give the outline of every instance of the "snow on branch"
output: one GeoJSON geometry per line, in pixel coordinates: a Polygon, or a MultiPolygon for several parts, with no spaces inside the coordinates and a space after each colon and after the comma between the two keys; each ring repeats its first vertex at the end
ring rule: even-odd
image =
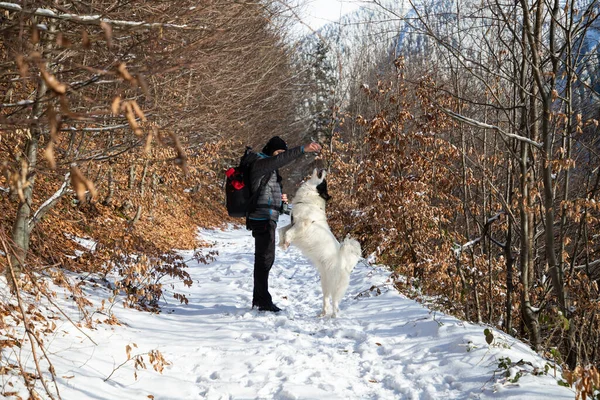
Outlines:
{"type": "Polygon", "coordinates": [[[469,248],[470,248],[474,246],[481,241],[483,237],[479,237],[477,238],[472,240],[462,245],[457,245],[454,250],[454,253],[456,258],[460,258],[461,253],[469,248]]]}
{"type": "Polygon", "coordinates": [[[475,120],[441,107],[440,108],[442,111],[454,119],[472,126],[485,129],[491,129],[496,131],[503,136],[521,141],[529,144],[539,149],[542,149],[542,144],[530,139],[519,135],[513,134],[506,132],[496,125],[492,125],[475,120]]]}
{"type": "Polygon", "coordinates": [[[600,259],[598,259],[587,264],[579,265],[574,267],[574,269],[579,270],[585,270],[590,273],[591,278],[594,279],[600,279],[600,259]]]}
{"type": "Polygon", "coordinates": [[[123,124],[93,128],[83,128],[67,127],[61,128],[61,131],[68,131],[89,132],[99,132],[108,131],[126,128],[130,127],[130,124],[126,123],[128,124],[123,124]]]}
{"type": "Polygon", "coordinates": [[[17,107],[26,106],[34,104],[34,101],[32,100],[22,100],[15,103],[10,103],[0,104],[0,108],[17,107]]]}
{"type": "MultiPolygon", "coordinates": [[[[487,219],[486,223],[483,227],[483,230],[481,236],[470,241],[462,245],[455,243],[454,248],[454,254],[457,259],[461,256],[462,252],[472,247],[481,242],[481,241],[489,232],[489,228],[493,222],[499,219],[506,212],[500,211],[495,215],[487,219]]],[[[490,236],[493,242],[501,247],[503,246],[496,241],[490,236]]]]}
{"type": "Polygon", "coordinates": [[[49,198],[40,206],[28,223],[28,227],[31,232],[33,228],[41,219],[47,212],[62,196],[64,194],[69,191],[68,185],[70,180],[70,171],[65,175],[63,183],[59,189],[49,198]]]}
{"type": "Polygon", "coordinates": [[[58,19],[71,22],[88,25],[99,25],[103,23],[107,23],[111,25],[126,28],[167,28],[189,30],[206,30],[206,26],[195,26],[181,25],[166,23],[151,23],[140,21],[114,20],[97,15],[81,15],[62,13],[57,13],[49,9],[43,8],[38,8],[34,10],[27,10],[18,4],[7,2],[0,2],[0,9],[17,12],[21,12],[33,15],[50,18],[58,19]]]}

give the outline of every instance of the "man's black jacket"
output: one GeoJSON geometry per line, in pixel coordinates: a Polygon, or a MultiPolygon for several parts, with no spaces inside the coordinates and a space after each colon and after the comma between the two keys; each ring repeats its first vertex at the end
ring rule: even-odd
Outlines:
{"type": "Polygon", "coordinates": [[[281,210],[282,204],[281,198],[282,192],[281,184],[278,179],[278,169],[291,163],[298,158],[304,153],[304,146],[298,146],[272,157],[259,153],[259,158],[253,164],[250,170],[250,178],[253,194],[258,190],[263,177],[269,174],[269,179],[259,193],[256,203],[256,209],[249,214],[249,219],[256,220],[272,220],[277,222],[281,210]]]}

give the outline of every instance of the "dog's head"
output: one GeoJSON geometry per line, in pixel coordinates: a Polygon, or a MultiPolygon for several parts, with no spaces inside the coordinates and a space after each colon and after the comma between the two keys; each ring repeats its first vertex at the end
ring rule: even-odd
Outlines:
{"type": "Polygon", "coordinates": [[[327,188],[327,182],[325,178],[327,173],[326,170],[322,169],[320,170],[315,168],[312,175],[310,181],[315,187],[320,197],[326,201],[330,201],[331,197],[328,193],[327,188]]]}

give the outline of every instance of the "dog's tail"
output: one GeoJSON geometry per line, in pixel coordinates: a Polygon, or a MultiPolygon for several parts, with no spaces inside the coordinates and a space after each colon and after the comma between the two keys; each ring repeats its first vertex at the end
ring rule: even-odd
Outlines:
{"type": "Polygon", "coordinates": [[[344,240],[341,244],[339,251],[340,263],[343,269],[350,273],[358,262],[361,257],[361,247],[360,243],[356,240],[348,236],[344,240]]]}

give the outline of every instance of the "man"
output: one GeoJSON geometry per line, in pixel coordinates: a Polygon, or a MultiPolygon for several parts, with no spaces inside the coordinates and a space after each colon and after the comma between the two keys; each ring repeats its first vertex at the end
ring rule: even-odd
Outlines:
{"type": "Polygon", "coordinates": [[[270,139],[259,154],[259,159],[254,162],[250,170],[250,179],[253,192],[258,191],[255,209],[249,213],[247,220],[247,226],[252,232],[255,242],[254,285],[252,307],[257,307],[261,311],[279,312],[280,308],[275,305],[268,290],[268,278],[270,270],[274,262],[275,252],[275,235],[277,223],[284,201],[287,201],[287,196],[282,193],[281,177],[278,173],[278,169],[294,161],[305,153],[321,151],[321,146],[314,142],[304,146],[299,146],[288,150],[287,145],[284,140],[276,136],[270,139]],[[268,179],[260,190],[262,179],[268,179]]]}

